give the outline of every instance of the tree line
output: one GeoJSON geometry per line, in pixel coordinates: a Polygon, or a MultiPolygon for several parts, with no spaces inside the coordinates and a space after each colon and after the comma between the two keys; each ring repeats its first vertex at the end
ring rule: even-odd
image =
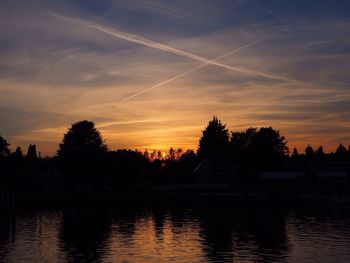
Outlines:
{"type": "Polygon", "coordinates": [[[191,184],[196,183],[196,170],[203,162],[207,163],[213,176],[213,183],[222,175],[224,179],[234,171],[236,176],[243,180],[251,178],[262,172],[302,169],[308,169],[312,163],[331,164],[337,165],[341,163],[350,164],[350,149],[340,144],[334,153],[324,153],[322,145],[315,150],[308,144],[303,154],[294,149],[290,153],[285,137],[271,127],[249,128],[243,131],[230,132],[226,127],[216,116],[212,118],[202,132],[197,151],[177,149],[172,148],[165,154],[159,151],[142,151],[123,149],[114,151],[109,149],[93,122],[85,120],[74,123],[64,135],[63,139],[55,156],[42,158],[38,152],[35,145],[29,145],[26,156],[19,147],[11,153],[7,140],[0,136],[0,166],[1,172],[0,181],[3,186],[22,190],[31,189],[54,189],[58,188],[71,189],[79,188],[94,189],[114,189],[122,187],[136,187],[141,184],[191,184]]]}

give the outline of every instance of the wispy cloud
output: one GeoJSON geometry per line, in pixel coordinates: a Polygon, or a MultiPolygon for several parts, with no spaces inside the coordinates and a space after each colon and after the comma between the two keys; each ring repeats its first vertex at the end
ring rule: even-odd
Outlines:
{"type": "Polygon", "coordinates": [[[13,147],[20,146],[25,149],[29,143],[36,143],[44,155],[54,154],[65,130],[75,121],[86,118],[95,122],[111,149],[124,148],[166,148],[171,146],[196,149],[201,130],[213,115],[218,115],[231,130],[240,130],[250,126],[272,125],[287,137],[290,147],[298,146],[305,149],[305,141],[315,145],[324,144],[325,148],[331,150],[340,142],[348,145],[350,132],[349,59],[350,4],[345,1],[337,1],[337,5],[326,0],[295,1],[281,4],[277,1],[235,0],[209,1],[160,1],[156,0],[104,1],[47,1],[44,6],[41,0],[29,0],[22,4],[17,1],[3,0],[0,11],[0,124],[0,133],[8,138],[13,147]]]}
{"type": "MultiPolygon", "coordinates": [[[[185,72],[177,75],[171,78],[161,82],[151,87],[139,92],[125,98],[121,101],[126,101],[131,99],[144,93],[157,88],[165,85],[166,84],[176,80],[198,70],[203,67],[212,63],[207,62],[192,68],[192,69],[185,72]]],[[[210,61],[211,62],[215,62],[221,59],[238,52],[242,50],[250,47],[263,40],[261,38],[260,40],[256,40],[252,42],[242,46],[238,48],[236,48],[210,61]]],[[[263,38],[266,39],[268,38],[263,38]]]]}
{"type": "Polygon", "coordinates": [[[281,80],[288,80],[283,77],[265,73],[258,71],[240,68],[231,66],[217,62],[218,59],[211,60],[207,58],[188,52],[172,47],[168,45],[151,40],[137,35],[122,31],[118,30],[96,23],[88,21],[81,19],[70,17],[57,14],[51,14],[51,15],[63,20],[74,23],[78,23],[87,27],[100,31],[117,38],[149,47],[184,57],[188,58],[207,64],[213,65],[227,69],[233,71],[247,74],[256,75],[267,78],[281,80]]]}

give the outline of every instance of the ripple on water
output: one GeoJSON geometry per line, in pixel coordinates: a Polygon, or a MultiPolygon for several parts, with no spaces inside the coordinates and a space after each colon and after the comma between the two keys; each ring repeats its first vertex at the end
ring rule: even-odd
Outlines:
{"type": "Polygon", "coordinates": [[[330,212],[321,210],[313,211],[303,210],[287,211],[246,209],[238,210],[224,208],[192,209],[139,209],[135,208],[125,209],[112,209],[88,207],[50,211],[30,211],[20,212],[13,218],[0,217],[0,262],[144,262],[300,262],[350,262],[350,213],[343,210],[330,212]]]}

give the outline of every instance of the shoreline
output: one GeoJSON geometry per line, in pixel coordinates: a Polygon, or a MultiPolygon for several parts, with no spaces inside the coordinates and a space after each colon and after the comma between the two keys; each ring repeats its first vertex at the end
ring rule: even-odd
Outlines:
{"type": "Polygon", "coordinates": [[[350,194],[338,195],[340,194],[322,194],[318,193],[296,194],[295,195],[287,194],[255,193],[219,192],[181,193],[161,193],[157,192],[141,193],[129,193],[107,192],[100,192],[96,191],[94,192],[20,192],[12,193],[11,197],[7,198],[7,202],[2,201],[2,209],[12,209],[18,206],[22,206],[33,205],[37,206],[74,205],[111,205],[124,206],[153,205],[185,206],[188,205],[198,206],[209,205],[261,205],[265,206],[270,205],[282,205],[325,204],[335,204],[350,205],[350,194]]]}

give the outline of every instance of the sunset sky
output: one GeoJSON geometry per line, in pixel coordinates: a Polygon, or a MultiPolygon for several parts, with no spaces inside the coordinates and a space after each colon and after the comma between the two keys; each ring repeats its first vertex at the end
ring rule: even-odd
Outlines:
{"type": "Polygon", "coordinates": [[[84,119],[93,120],[111,149],[125,148],[138,149],[165,149],[172,147],[196,150],[201,131],[214,114],[233,131],[242,130],[248,127],[272,126],[286,136],[290,148],[297,147],[301,150],[309,143],[315,146],[322,144],[330,152],[341,142],[347,146],[350,142],[350,1],[310,0],[306,1],[256,0],[178,0],[174,1],[132,0],[117,1],[109,0],[25,0],[1,0],[0,8],[0,134],[10,142],[12,149],[20,145],[25,151],[29,143],[35,143],[43,155],[54,155],[65,132],[73,122],[84,119]]]}

